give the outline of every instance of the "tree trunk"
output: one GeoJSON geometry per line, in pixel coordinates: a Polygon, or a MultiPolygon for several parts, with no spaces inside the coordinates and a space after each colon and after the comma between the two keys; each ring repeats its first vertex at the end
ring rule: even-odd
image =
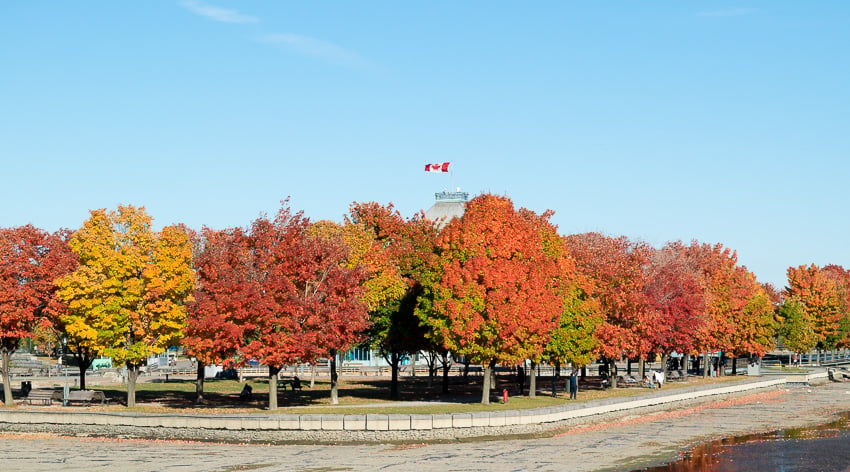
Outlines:
{"type": "Polygon", "coordinates": [[[470,361],[468,358],[464,357],[464,366],[463,377],[465,380],[468,376],[470,361]]]}
{"type": "Polygon", "coordinates": [[[530,363],[530,370],[529,391],[529,395],[528,393],[529,398],[536,398],[536,383],[538,364],[532,360],[530,363]]]}
{"type": "Polygon", "coordinates": [[[632,359],[630,358],[628,359],[627,360],[627,375],[631,375],[632,371],[632,359]]]}
{"type": "Polygon", "coordinates": [[[311,371],[310,388],[313,389],[315,385],[315,379],[317,372],[317,367],[315,363],[315,361],[314,361],[312,362],[311,363],[311,371]]]}
{"type": "Polygon", "coordinates": [[[611,388],[617,388],[617,372],[616,359],[609,359],[609,376],[611,388]]]}
{"type": "Polygon", "coordinates": [[[396,400],[399,396],[398,381],[399,365],[401,357],[400,353],[396,351],[392,351],[390,354],[391,374],[391,383],[390,398],[396,400]]]}
{"type": "Polygon", "coordinates": [[[732,375],[735,376],[737,375],[737,361],[738,357],[737,355],[732,358],[732,375]]]}
{"type": "Polygon", "coordinates": [[[2,357],[2,374],[4,397],[4,403],[6,406],[10,406],[14,404],[12,394],[9,365],[10,365],[11,356],[14,351],[3,348],[0,351],[0,357],[2,357]]]}
{"type": "Polygon", "coordinates": [[[269,410],[278,410],[278,375],[281,369],[278,367],[269,366],[268,382],[269,386],[269,410]]]}
{"type": "Polygon", "coordinates": [[[79,375],[80,381],[80,390],[85,390],[86,388],[86,380],[85,382],[86,377],[85,374],[88,367],[83,365],[84,364],[78,364],[79,375]]]}
{"type": "Polygon", "coordinates": [[[706,378],[709,376],[709,372],[711,361],[710,362],[709,352],[708,354],[707,352],[703,354],[703,377],[706,378]]]}
{"type": "Polygon", "coordinates": [[[645,361],[644,359],[640,359],[638,367],[638,375],[640,380],[644,380],[643,379],[646,373],[646,368],[645,361]]]}
{"type": "Polygon", "coordinates": [[[449,393],[449,372],[451,367],[450,362],[448,357],[448,353],[444,353],[442,356],[443,376],[442,389],[442,393],[447,394],[449,393]]]}
{"type": "Polygon", "coordinates": [[[491,377],[494,367],[495,361],[490,362],[484,362],[484,372],[482,394],[482,404],[489,404],[491,385],[491,377]]]}
{"type": "Polygon", "coordinates": [[[331,405],[338,405],[338,375],[336,361],[337,353],[336,349],[330,349],[330,372],[331,394],[331,405]]]}
{"type": "Polygon", "coordinates": [[[666,379],[666,377],[668,369],[667,370],[668,360],[668,355],[664,352],[661,357],[661,371],[664,375],[666,379]]]}
{"type": "Polygon", "coordinates": [[[77,351],[73,353],[77,362],[80,376],[80,389],[85,391],[86,387],[86,372],[91,366],[93,362],[94,358],[89,356],[84,352],[77,351]]]}
{"type": "Polygon", "coordinates": [[[585,381],[586,380],[587,368],[586,366],[582,366],[580,372],[580,379],[581,381],[585,381]]]}
{"type": "Polygon", "coordinates": [[[428,376],[427,387],[429,391],[433,386],[433,380],[436,375],[436,371],[437,355],[435,352],[429,352],[426,356],[426,361],[428,365],[428,376]]]}
{"type": "Polygon", "coordinates": [[[203,395],[204,390],[205,370],[205,365],[202,361],[198,360],[197,363],[196,386],[196,397],[195,404],[201,404],[204,402],[203,395]]]}
{"type": "Polygon", "coordinates": [[[136,401],[136,382],[138,375],[139,370],[137,365],[127,365],[127,378],[128,382],[127,397],[127,407],[131,408],[135,407],[136,401]]]}

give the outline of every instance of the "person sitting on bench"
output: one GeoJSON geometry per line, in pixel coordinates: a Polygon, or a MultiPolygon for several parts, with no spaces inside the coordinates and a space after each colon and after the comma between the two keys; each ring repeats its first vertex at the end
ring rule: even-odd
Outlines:
{"type": "Polygon", "coordinates": [[[249,384],[245,384],[240,394],[240,400],[243,401],[248,401],[252,400],[252,388],[249,384]]]}
{"type": "Polygon", "coordinates": [[[293,391],[302,389],[302,386],[300,380],[298,376],[294,376],[290,383],[291,387],[293,391]]]}

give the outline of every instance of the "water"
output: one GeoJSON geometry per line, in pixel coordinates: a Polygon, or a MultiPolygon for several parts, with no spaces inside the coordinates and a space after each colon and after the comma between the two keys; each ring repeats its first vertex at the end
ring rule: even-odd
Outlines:
{"type": "Polygon", "coordinates": [[[749,435],[713,441],[694,447],[679,461],[652,468],[639,469],[644,472],[831,472],[850,472],[850,413],[846,413],[836,422],[812,428],[790,429],[770,433],[749,435]]]}

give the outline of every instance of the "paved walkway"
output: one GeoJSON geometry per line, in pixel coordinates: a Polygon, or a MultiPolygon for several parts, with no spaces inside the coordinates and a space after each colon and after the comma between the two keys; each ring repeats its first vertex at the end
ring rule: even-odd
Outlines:
{"type": "Polygon", "coordinates": [[[84,438],[61,438],[44,434],[0,434],[0,467],[4,472],[61,470],[89,472],[115,470],[126,472],[149,471],[211,471],[226,472],[238,470],[277,471],[289,470],[304,471],[386,470],[393,471],[522,471],[527,470],[626,471],[673,458],[678,451],[704,439],[829,422],[836,412],[850,410],[850,384],[830,384],[818,387],[783,389],[756,393],[678,410],[635,416],[624,414],[613,422],[549,432],[545,437],[474,442],[458,441],[443,444],[318,446],[312,445],[267,446],[84,438]]]}

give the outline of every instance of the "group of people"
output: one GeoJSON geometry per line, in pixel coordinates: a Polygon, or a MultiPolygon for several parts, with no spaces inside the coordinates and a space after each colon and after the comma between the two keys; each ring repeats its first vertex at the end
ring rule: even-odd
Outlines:
{"type": "Polygon", "coordinates": [[[656,388],[661,388],[665,380],[663,371],[650,371],[649,375],[644,375],[643,381],[648,387],[652,389],[656,388]]]}

